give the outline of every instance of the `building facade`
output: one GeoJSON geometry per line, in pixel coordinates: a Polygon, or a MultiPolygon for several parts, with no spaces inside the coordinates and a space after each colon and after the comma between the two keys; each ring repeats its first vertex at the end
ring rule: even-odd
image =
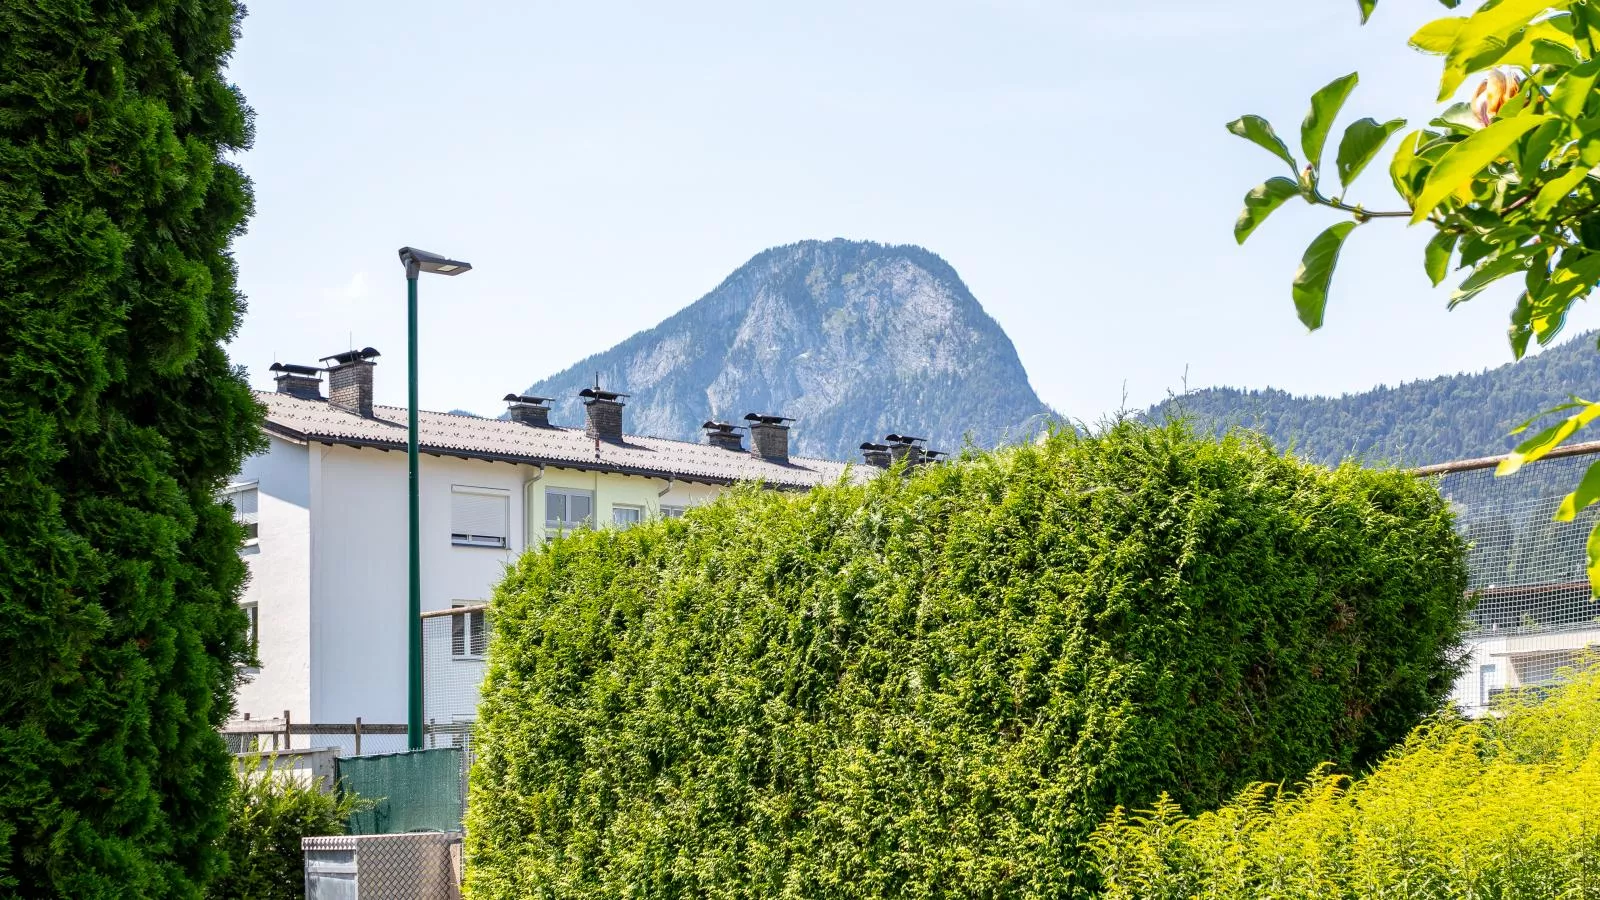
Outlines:
{"type": "MultiPolygon", "coordinates": [[[[408,665],[408,521],[407,410],[373,404],[374,350],[330,356],[325,367],[274,365],[278,391],[257,395],[266,408],[267,450],[248,459],[228,494],[249,535],[242,551],[252,574],[242,600],[250,614],[258,667],[249,670],[237,693],[236,715],[256,720],[288,717],[303,723],[404,723],[406,716],[408,665]],[[322,372],[327,372],[328,397],[322,396],[322,372]]],[[[752,413],[743,425],[707,421],[704,444],[626,434],[624,426],[625,395],[592,389],[583,392],[588,421],[583,429],[551,426],[546,398],[507,395],[510,418],[501,420],[434,412],[419,412],[421,596],[424,613],[485,603],[515,557],[557,533],[583,527],[626,527],[657,516],[677,516],[739,482],[756,481],[775,489],[802,489],[847,478],[867,478],[876,468],[788,455],[788,419],[752,413]]],[[[452,616],[455,633],[448,655],[479,672],[488,637],[482,616],[452,616]]]]}

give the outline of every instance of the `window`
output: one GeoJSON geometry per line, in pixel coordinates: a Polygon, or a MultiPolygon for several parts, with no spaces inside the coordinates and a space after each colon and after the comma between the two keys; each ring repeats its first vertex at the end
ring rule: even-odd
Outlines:
{"type": "Polygon", "coordinates": [[[638,506],[618,505],[613,505],[613,523],[620,528],[628,528],[638,524],[643,519],[643,508],[638,506]]]}
{"type": "Polygon", "coordinates": [[[546,509],[546,528],[548,532],[569,532],[592,523],[593,509],[593,492],[567,489],[547,488],[545,493],[546,509]]]}
{"type": "Polygon", "coordinates": [[[259,535],[259,517],[258,513],[259,493],[255,482],[230,486],[224,493],[224,499],[234,508],[234,519],[244,528],[246,545],[257,542],[259,535]]]}
{"type": "Polygon", "coordinates": [[[664,505],[659,508],[662,518],[680,518],[684,516],[688,507],[680,506],[670,506],[664,505]]]}
{"type": "MultiPolygon", "coordinates": [[[[479,608],[469,612],[458,613],[451,616],[452,628],[452,656],[462,658],[480,658],[486,653],[488,642],[488,625],[485,611],[479,608]]],[[[470,606],[477,607],[481,604],[459,601],[452,604],[452,608],[459,609],[470,606]]]]}
{"type": "Polygon", "coordinates": [[[1503,687],[1503,683],[1498,674],[1497,665],[1490,664],[1480,667],[1480,705],[1488,706],[1495,696],[1499,694],[1503,687]]]}
{"type": "Polygon", "coordinates": [[[453,545],[496,548],[507,548],[509,492],[495,489],[452,486],[451,539],[453,545]]]}
{"type": "Polygon", "coordinates": [[[247,603],[241,605],[247,617],[246,644],[246,654],[252,662],[252,668],[259,666],[259,609],[256,603],[247,603]]]}

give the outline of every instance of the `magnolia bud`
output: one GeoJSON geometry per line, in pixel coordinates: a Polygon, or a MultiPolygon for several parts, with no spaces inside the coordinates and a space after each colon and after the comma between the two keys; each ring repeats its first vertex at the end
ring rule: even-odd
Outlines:
{"type": "Polygon", "coordinates": [[[1492,69],[1474,91],[1470,104],[1472,112],[1482,125],[1487,126],[1506,103],[1519,92],[1523,79],[1521,72],[1513,67],[1497,67],[1492,69]]]}

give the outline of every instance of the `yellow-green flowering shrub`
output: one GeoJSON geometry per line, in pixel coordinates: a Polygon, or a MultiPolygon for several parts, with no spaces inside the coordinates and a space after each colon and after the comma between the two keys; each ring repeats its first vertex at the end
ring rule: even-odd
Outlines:
{"type": "Polygon", "coordinates": [[[1274,898],[1278,900],[1489,898],[1504,900],[1600,897],[1600,679],[1592,671],[1545,699],[1512,698],[1496,716],[1475,721],[1439,720],[1419,727],[1368,775],[1352,781],[1324,765],[1291,791],[1258,783],[1224,808],[1189,818],[1165,796],[1152,809],[1130,815],[1119,807],[1090,840],[1093,855],[1104,876],[1107,900],[1274,898]]]}

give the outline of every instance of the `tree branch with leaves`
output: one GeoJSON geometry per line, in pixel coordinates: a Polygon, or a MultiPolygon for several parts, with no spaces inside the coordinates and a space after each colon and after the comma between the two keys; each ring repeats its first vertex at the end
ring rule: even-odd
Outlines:
{"type": "MultiPolygon", "coordinates": [[[[1521,279],[1522,289],[1511,312],[1508,336],[1514,358],[1521,359],[1532,341],[1544,346],[1557,338],[1571,309],[1600,283],[1600,58],[1600,0],[1490,0],[1468,15],[1444,17],[1425,24],[1410,38],[1411,47],[1443,58],[1437,102],[1449,102],[1471,78],[1478,78],[1469,99],[1449,103],[1426,126],[1403,134],[1389,163],[1389,177],[1407,209],[1373,211],[1349,197],[1352,185],[1407,121],[1362,118],[1346,126],[1332,162],[1339,189],[1324,188],[1324,151],[1331,128],[1359,80],[1357,72],[1336,79],[1314,93],[1299,135],[1303,166],[1266,119],[1248,114],[1228,124],[1229,131],[1266,149],[1285,164],[1290,175],[1272,177],[1249,192],[1233,233],[1241,244],[1277,209],[1294,196],[1344,216],[1312,240],[1293,279],[1292,294],[1299,320],[1314,331],[1322,326],[1333,273],[1345,244],[1357,228],[1376,219],[1405,218],[1410,225],[1426,224],[1437,232],[1425,248],[1423,265],[1436,287],[1455,271],[1466,271],[1448,302],[1451,310],[1505,279],[1521,279]]],[[[1504,476],[1542,458],[1600,415],[1600,403],[1574,397],[1513,431],[1520,435],[1546,415],[1566,412],[1564,419],[1523,440],[1495,471],[1504,476]]],[[[1600,462],[1596,462],[1560,507],[1556,519],[1568,522],[1600,499],[1600,462]]],[[[1588,541],[1588,575],[1600,592],[1600,529],[1597,525],[1588,541]]],[[[1363,23],[1373,14],[1377,0],[1358,0],[1363,23]]],[[[1453,10],[1461,0],[1440,0],[1453,10]]]]}

